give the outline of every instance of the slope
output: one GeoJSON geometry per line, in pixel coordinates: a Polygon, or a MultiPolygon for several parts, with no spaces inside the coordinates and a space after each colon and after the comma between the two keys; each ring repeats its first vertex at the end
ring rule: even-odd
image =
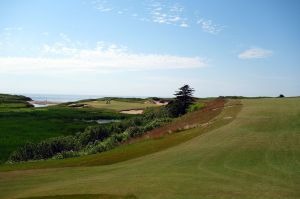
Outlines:
{"type": "MultiPolygon", "coordinates": [[[[103,166],[65,168],[4,172],[0,172],[0,198],[16,198],[38,196],[80,194],[97,194],[130,195],[139,198],[244,198],[300,198],[300,173],[300,98],[291,99],[271,99],[243,100],[243,109],[234,119],[235,107],[225,108],[212,124],[217,126],[210,131],[202,134],[184,143],[160,152],[116,164],[103,166]]],[[[191,133],[199,131],[202,127],[198,127],[184,132],[191,133]]]]}

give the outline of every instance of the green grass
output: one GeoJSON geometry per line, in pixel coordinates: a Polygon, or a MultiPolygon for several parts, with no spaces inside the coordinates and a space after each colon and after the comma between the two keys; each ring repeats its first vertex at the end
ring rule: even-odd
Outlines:
{"type": "Polygon", "coordinates": [[[2,109],[20,108],[25,108],[29,105],[25,103],[19,103],[15,102],[17,103],[0,103],[0,109],[4,110],[2,109]]]}
{"type": "MultiPolygon", "coordinates": [[[[235,106],[230,109],[228,109],[222,113],[219,117],[215,118],[214,117],[221,113],[222,109],[205,113],[206,117],[199,119],[200,124],[205,123],[213,119],[213,125],[206,126],[200,129],[195,129],[192,131],[181,131],[177,133],[168,134],[163,137],[141,141],[126,145],[122,145],[112,150],[106,152],[90,155],[83,156],[75,158],[71,158],[60,160],[52,160],[34,161],[12,164],[8,164],[0,166],[0,171],[25,170],[33,169],[50,168],[68,167],[85,166],[106,165],[124,161],[160,151],[170,147],[175,146],[181,143],[191,139],[199,135],[209,131],[222,125],[224,125],[232,121],[241,108],[241,106],[235,106]],[[224,114],[230,114],[233,118],[224,120],[224,114]]],[[[195,117],[194,113],[190,113],[182,117],[177,118],[174,122],[178,125],[178,123],[185,122],[186,119],[191,119],[195,117]]],[[[229,102],[228,101],[227,105],[238,104],[240,103],[236,100],[233,100],[229,102]]]]}
{"type": "Polygon", "coordinates": [[[102,194],[78,194],[76,195],[73,194],[69,195],[59,195],[49,196],[33,197],[21,198],[24,199],[135,199],[137,198],[133,195],[120,196],[120,195],[102,194]]]}
{"type": "Polygon", "coordinates": [[[192,112],[200,109],[205,107],[205,103],[200,101],[199,99],[197,102],[193,104],[189,107],[188,112],[192,112]]]}
{"type": "MultiPolygon", "coordinates": [[[[26,101],[31,99],[23,96],[0,94],[0,164],[6,161],[11,153],[19,147],[23,145],[28,141],[36,143],[47,138],[73,134],[77,133],[79,131],[83,131],[87,126],[96,124],[94,123],[87,123],[82,120],[105,119],[120,119],[130,117],[130,115],[120,114],[116,111],[122,108],[142,108],[153,106],[153,104],[143,104],[145,100],[137,99],[117,99],[120,101],[113,101],[107,106],[101,106],[97,103],[105,103],[105,101],[97,101],[96,106],[88,108],[71,108],[64,104],[43,108],[28,108],[28,104],[26,101]]],[[[90,103],[94,103],[92,100],[90,103]]]]}
{"type": "Polygon", "coordinates": [[[17,101],[22,102],[31,100],[31,99],[25,96],[19,95],[2,94],[0,94],[0,95],[0,101],[1,103],[5,102],[9,103],[11,102],[15,102],[17,101]]]}
{"type": "Polygon", "coordinates": [[[62,106],[58,106],[43,108],[2,108],[0,105],[0,163],[6,161],[10,154],[19,147],[29,141],[34,142],[38,142],[46,138],[55,137],[62,135],[67,135],[76,133],[79,131],[83,131],[87,126],[96,124],[94,123],[88,123],[82,120],[100,119],[118,119],[127,117],[118,113],[106,110],[94,109],[82,109],[70,108],[62,106]]]}
{"type": "MultiPolygon", "coordinates": [[[[19,171],[0,172],[0,198],[6,199],[38,196],[80,194],[102,194],[125,195],[132,194],[138,198],[161,198],[166,199],[170,198],[225,199],[248,199],[252,198],[263,199],[295,199],[300,197],[300,98],[287,99],[260,99],[242,100],[243,108],[236,118],[234,107],[228,107],[221,113],[207,131],[203,132],[202,128],[188,130],[174,135],[195,134],[192,138],[183,143],[159,152],[115,164],[102,166],[61,168],[19,171]]],[[[142,150],[140,146],[134,150],[142,150]]],[[[171,134],[168,138],[173,139],[171,134]]]]}
{"type": "Polygon", "coordinates": [[[0,94],[0,110],[16,108],[24,108],[32,106],[26,101],[30,101],[31,99],[27,97],[19,95],[18,95],[0,94]]]}
{"type": "Polygon", "coordinates": [[[94,108],[107,109],[118,111],[134,109],[145,109],[149,107],[158,107],[158,105],[149,103],[143,103],[146,101],[127,101],[115,100],[111,100],[110,104],[106,104],[106,101],[104,100],[96,100],[94,101],[88,101],[83,103],[86,104],[87,104],[94,108]]]}

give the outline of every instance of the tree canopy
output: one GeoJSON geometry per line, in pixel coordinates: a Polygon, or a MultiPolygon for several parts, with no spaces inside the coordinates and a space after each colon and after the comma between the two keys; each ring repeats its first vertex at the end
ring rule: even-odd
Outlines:
{"type": "Polygon", "coordinates": [[[174,100],[169,103],[167,107],[169,111],[169,112],[173,117],[177,117],[178,116],[186,113],[188,108],[194,101],[193,97],[194,89],[192,88],[188,85],[184,85],[174,94],[176,97],[174,100]]]}

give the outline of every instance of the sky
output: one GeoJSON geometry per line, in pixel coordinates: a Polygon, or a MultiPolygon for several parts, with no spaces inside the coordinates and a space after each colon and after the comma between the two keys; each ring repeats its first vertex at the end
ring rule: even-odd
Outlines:
{"type": "Polygon", "coordinates": [[[277,96],[281,94],[288,96],[300,96],[300,0],[253,0],[249,1],[235,0],[128,0],[0,0],[0,93],[80,94],[85,95],[120,96],[154,96],[169,97],[181,86],[188,84],[195,89],[195,96],[200,97],[232,95],[255,96],[277,96]]]}

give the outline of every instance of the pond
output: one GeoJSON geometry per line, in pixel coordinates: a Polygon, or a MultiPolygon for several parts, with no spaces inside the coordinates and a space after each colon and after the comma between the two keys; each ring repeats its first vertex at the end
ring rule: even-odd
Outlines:
{"type": "Polygon", "coordinates": [[[51,106],[59,104],[59,102],[42,101],[29,101],[27,102],[34,106],[34,108],[38,108],[43,107],[51,106]]]}
{"type": "Polygon", "coordinates": [[[99,124],[105,124],[110,123],[121,122],[121,120],[113,119],[100,119],[96,120],[83,120],[86,122],[95,122],[99,124]]]}
{"type": "Polygon", "coordinates": [[[34,107],[35,108],[46,107],[50,105],[48,104],[37,104],[31,103],[34,107]]]}

